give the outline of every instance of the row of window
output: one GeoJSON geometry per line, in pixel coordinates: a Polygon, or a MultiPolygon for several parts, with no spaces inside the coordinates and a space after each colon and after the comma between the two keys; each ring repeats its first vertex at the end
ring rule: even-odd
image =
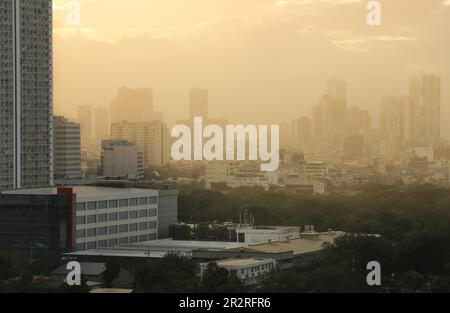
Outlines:
{"type": "Polygon", "coordinates": [[[139,197],[141,198],[122,199],[118,200],[100,201],[95,201],[83,203],[77,203],[77,211],[94,210],[99,210],[111,208],[120,208],[125,207],[142,205],[157,204],[157,197],[139,197]]]}
{"type": "Polygon", "coordinates": [[[148,234],[136,236],[117,238],[106,240],[94,241],[86,243],[81,243],[76,246],[77,251],[81,251],[104,248],[113,247],[120,245],[132,244],[135,243],[149,241],[157,239],[157,233],[153,234],[148,234]]]}
{"type": "Polygon", "coordinates": [[[91,228],[87,229],[77,230],[76,235],[77,239],[90,238],[100,236],[98,237],[110,235],[121,234],[131,232],[143,231],[157,229],[157,221],[152,221],[150,222],[143,222],[130,224],[116,225],[111,226],[107,227],[91,228]]]}
{"type": "Polygon", "coordinates": [[[94,224],[98,223],[102,223],[121,220],[120,221],[131,219],[145,218],[152,217],[157,217],[157,209],[153,208],[152,209],[148,209],[120,212],[105,213],[101,214],[96,214],[84,216],[78,216],[76,221],[77,225],[94,224]]]}

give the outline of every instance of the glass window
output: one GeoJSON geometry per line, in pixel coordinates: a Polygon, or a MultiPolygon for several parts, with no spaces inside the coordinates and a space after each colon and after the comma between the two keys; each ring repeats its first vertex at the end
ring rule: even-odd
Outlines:
{"type": "Polygon", "coordinates": [[[108,201],[108,207],[111,208],[117,208],[118,206],[118,201],[116,200],[112,200],[108,201]]]}
{"type": "Polygon", "coordinates": [[[97,216],[95,215],[90,215],[88,216],[87,217],[87,224],[93,224],[97,222],[97,216]]]}
{"type": "Polygon", "coordinates": [[[157,227],[157,221],[153,221],[149,222],[149,229],[156,229],[157,227]]]}
{"type": "Polygon", "coordinates": [[[149,204],[156,204],[157,202],[157,197],[149,197],[149,204]]]}
{"type": "Polygon", "coordinates": [[[131,198],[133,199],[129,199],[129,206],[137,206],[138,204],[138,198],[131,198]]]}
{"type": "Polygon", "coordinates": [[[112,213],[109,213],[108,216],[108,220],[111,221],[117,221],[118,219],[118,213],[116,212],[112,213]]]}
{"type": "Polygon", "coordinates": [[[86,224],[86,217],[84,216],[79,216],[75,219],[77,220],[77,225],[82,225],[86,224]]]}
{"type": "Polygon", "coordinates": [[[119,207],[128,207],[128,199],[122,199],[120,200],[119,201],[119,207]]]}
{"type": "Polygon", "coordinates": [[[156,217],[157,215],[157,209],[149,209],[149,217],[156,217]]]}
{"type": "Polygon", "coordinates": [[[108,231],[108,228],[106,227],[102,227],[98,228],[98,236],[103,236],[107,235],[108,231]]]}
{"type": "Polygon", "coordinates": [[[148,198],[146,197],[141,197],[143,198],[139,198],[139,205],[147,205],[148,203],[148,198]]]}
{"type": "Polygon", "coordinates": [[[128,237],[123,237],[125,238],[120,238],[119,240],[119,244],[124,245],[124,244],[128,244],[128,237]]]}
{"type": "Polygon", "coordinates": [[[97,208],[97,202],[88,202],[87,205],[87,210],[96,210],[97,208]]]}
{"type": "Polygon", "coordinates": [[[130,214],[130,219],[137,219],[138,217],[138,211],[131,211],[130,214]]]}
{"type": "Polygon", "coordinates": [[[137,243],[138,241],[138,236],[132,236],[131,238],[130,236],[129,242],[130,244],[137,243]]]}
{"type": "Polygon", "coordinates": [[[100,240],[102,241],[98,241],[98,248],[106,248],[108,245],[108,241],[106,240],[100,240]]]}
{"type": "Polygon", "coordinates": [[[76,235],[77,240],[78,238],[82,239],[80,238],[85,238],[86,236],[86,232],[83,228],[83,230],[77,230],[76,235]]]}
{"type": "Polygon", "coordinates": [[[148,240],[148,235],[140,235],[139,238],[139,242],[149,241],[148,240]]]}
{"type": "Polygon", "coordinates": [[[116,239],[110,239],[108,242],[108,247],[113,247],[117,246],[118,242],[118,240],[116,239]]]}
{"type": "Polygon", "coordinates": [[[97,233],[97,229],[95,228],[89,228],[91,229],[87,229],[87,237],[89,238],[91,237],[95,237],[97,233]]]}
{"type": "Polygon", "coordinates": [[[104,214],[99,214],[98,217],[98,222],[100,223],[107,222],[108,218],[108,214],[106,213],[104,214]]]}
{"type": "Polygon", "coordinates": [[[78,251],[82,251],[86,250],[86,246],[85,243],[81,243],[76,245],[76,250],[78,251]]]}
{"type": "Polygon", "coordinates": [[[130,232],[134,232],[138,230],[138,224],[136,223],[134,224],[130,224],[129,226],[129,230],[130,232]]]}
{"type": "Polygon", "coordinates": [[[157,234],[155,233],[153,234],[149,234],[148,239],[149,240],[156,240],[157,238],[157,234]]]}
{"type": "Polygon", "coordinates": [[[147,209],[143,210],[140,210],[139,213],[139,218],[146,218],[148,213],[147,209]]]}
{"type": "Polygon", "coordinates": [[[128,232],[128,225],[126,224],[122,225],[119,225],[119,233],[124,233],[128,232]]]}
{"type": "Polygon", "coordinates": [[[124,220],[128,219],[128,212],[120,212],[119,215],[119,220],[124,220]]]}
{"type": "Polygon", "coordinates": [[[86,206],[85,203],[77,203],[76,208],[77,211],[85,211],[86,206]]]}
{"type": "Polygon", "coordinates": [[[107,201],[98,201],[98,209],[107,209],[107,201]]]}
{"type": "Polygon", "coordinates": [[[143,223],[139,223],[139,230],[146,230],[148,227],[148,223],[146,222],[141,222],[143,223]]]}
{"type": "Polygon", "coordinates": [[[87,245],[87,250],[96,249],[97,245],[97,243],[95,242],[88,242],[87,245]]]}
{"type": "Polygon", "coordinates": [[[108,233],[111,234],[117,234],[118,232],[118,226],[116,225],[112,225],[114,226],[109,226],[108,233]]]}

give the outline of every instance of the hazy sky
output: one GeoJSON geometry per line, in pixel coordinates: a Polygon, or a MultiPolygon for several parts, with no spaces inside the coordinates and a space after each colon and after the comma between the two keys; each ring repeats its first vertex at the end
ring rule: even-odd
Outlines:
{"type": "Polygon", "coordinates": [[[81,26],[71,26],[67,24],[66,4],[74,1],[55,1],[54,41],[55,87],[55,107],[57,113],[74,116],[76,105],[87,103],[97,106],[108,106],[119,86],[152,88],[155,92],[155,106],[164,112],[169,123],[187,116],[188,90],[196,86],[210,89],[210,110],[212,117],[228,117],[234,122],[256,123],[288,120],[309,114],[311,108],[326,89],[326,80],[334,75],[348,81],[349,104],[371,109],[376,114],[382,95],[407,95],[409,75],[434,73],[442,76],[443,88],[444,113],[448,115],[450,65],[450,0],[382,0],[382,26],[368,26],[366,21],[368,0],[85,0],[81,0],[81,26]]]}

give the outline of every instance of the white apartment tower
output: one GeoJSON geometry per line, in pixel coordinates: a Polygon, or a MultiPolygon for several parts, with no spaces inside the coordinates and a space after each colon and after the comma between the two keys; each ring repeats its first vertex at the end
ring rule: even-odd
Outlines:
{"type": "Polygon", "coordinates": [[[53,183],[52,125],[53,121],[52,110],[52,0],[0,0],[0,130],[0,190],[7,190],[48,186],[53,183]]]}

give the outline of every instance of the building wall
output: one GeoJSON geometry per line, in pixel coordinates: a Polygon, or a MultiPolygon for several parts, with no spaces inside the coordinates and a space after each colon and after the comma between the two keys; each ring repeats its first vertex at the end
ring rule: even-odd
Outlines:
{"type": "Polygon", "coordinates": [[[117,246],[117,245],[156,240],[158,236],[158,195],[157,191],[144,189],[139,193],[121,193],[119,188],[117,194],[106,196],[77,197],[76,203],[77,208],[76,217],[76,235],[77,251],[117,246]]]}
{"type": "Polygon", "coordinates": [[[52,0],[23,1],[17,0],[1,0],[0,5],[0,54],[2,58],[2,65],[0,71],[0,81],[2,88],[0,95],[0,127],[2,131],[0,135],[0,190],[49,186],[53,178],[52,125],[52,0]]]}
{"type": "Polygon", "coordinates": [[[102,175],[113,178],[138,178],[143,176],[143,160],[142,153],[135,144],[127,141],[109,140],[102,140],[102,150],[101,159],[102,175]]]}
{"type": "Polygon", "coordinates": [[[62,117],[54,117],[54,172],[55,178],[77,178],[81,177],[81,147],[80,128],[80,124],[68,121],[68,120],[62,117]]]}
{"type": "Polygon", "coordinates": [[[178,223],[178,190],[159,190],[158,209],[158,239],[169,238],[169,226],[178,223]]]}

